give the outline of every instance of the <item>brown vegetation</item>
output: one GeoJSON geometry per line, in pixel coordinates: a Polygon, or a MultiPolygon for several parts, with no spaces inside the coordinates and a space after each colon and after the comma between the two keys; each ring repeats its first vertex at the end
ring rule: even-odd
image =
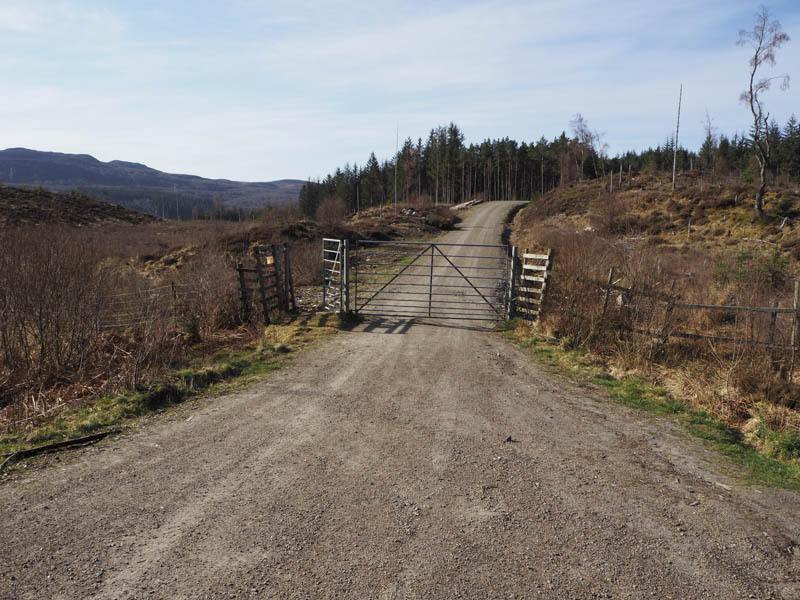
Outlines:
{"type": "Polygon", "coordinates": [[[11,226],[34,225],[42,223],[53,224],[84,225],[115,222],[120,223],[139,224],[157,221],[155,217],[126,209],[117,205],[92,199],[85,195],[77,192],[65,193],[57,193],[42,189],[33,189],[9,187],[0,184],[0,226],[11,226]]]}
{"type": "MultiPolygon", "coordinates": [[[[667,181],[642,175],[630,189],[610,195],[600,182],[586,182],[579,187],[586,197],[567,207],[572,189],[557,190],[520,213],[516,220],[514,243],[539,250],[554,248],[555,256],[541,325],[568,347],[583,347],[600,357],[613,370],[642,373],[666,385],[679,397],[711,410],[729,423],[751,432],[758,423],[780,430],[800,430],[800,387],[797,382],[797,358],[793,352],[743,342],[731,343],[668,336],[672,332],[707,335],[787,345],[791,344],[792,314],[779,314],[773,326],[770,313],[676,309],[667,312],[670,297],[682,303],[771,307],[792,307],[793,279],[797,274],[797,235],[788,220],[781,230],[777,214],[762,221],[753,218],[747,204],[734,200],[755,190],[696,185],[680,192],[674,199],[662,191],[667,181]],[[613,265],[615,286],[634,291],[611,290],[604,315],[605,290],[595,283],[605,284],[613,265]]],[[[793,199],[797,190],[786,188],[776,190],[776,196],[793,199]]],[[[775,202],[789,212],[794,206],[775,202]]]]}
{"type": "MultiPolygon", "coordinates": [[[[425,206],[372,209],[346,220],[333,205],[327,213],[323,204],[319,222],[301,218],[296,208],[266,208],[258,221],[159,221],[146,217],[138,225],[110,219],[88,228],[42,223],[49,213],[36,213],[35,225],[0,228],[0,425],[7,430],[25,428],[68,407],[92,402],[99,397],[119,390],[146,387],[164,373],[195,357],[250,342],[260,334],[260,326],[243,323],[235,263],[252,263],[251,250],[254,245],[289,242],[294,283],[299,288],[320,284],[320,239],[324,236],[377,239],[418,238],[453,226],[455,219],[446,208],[425,206]]],[[[88,220],[75,215],[69,222],[80,225],[88,220]]]]}

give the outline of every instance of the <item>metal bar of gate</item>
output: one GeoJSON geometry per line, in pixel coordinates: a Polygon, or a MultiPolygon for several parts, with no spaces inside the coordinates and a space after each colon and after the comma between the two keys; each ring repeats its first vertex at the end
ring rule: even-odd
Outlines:
{"type": "MultiPolygon", "coordinates": [[[[510,263],[513,268],[513,253],[508,245],[411,242],[393,242],[361,240],[357,243],[362,250],[354,261],[356,275],[354,305],[356,310],[370,309],[381,314],[396,316],[483,320],[500,317],[508,313],[510,297],[509,283],[512,278],[507,271],[510,263]],[[487,248],[503,248],[503,256],[489,256],[482,252],[477,256],[447,254],[445,249],[453,246],[487,248]],[[429,249],[431,253],[430,264],[423,266],[419,260],[429,249]],[[457,282],[447,283],[451,279],[465,279],[465,285],[456,285],[457,282]],[[436,264],[436,252],[442,256],[445,264],[436,264]],[[458,265],[458,259],[469,259],[471,264],[458,265]],[[375,269],[402,266],[398,272],[391,268],[387,271],[375,269]],[[446,274],[447,269],[453,269],[457,274],[446,274]],[[476,295],[473,302],[467,289],[476,295]],[[427,273],[419,271],[427,265],[427,273]],[[408,272],[413,265],[415,272],[408,272]],[[470,275],[478,270],[479,275],[470,275]],[[407,250],[421,250],[416,253],[407,250]],[[429,278],[426,283],[421,278],[429,278]],[[407,296],[417,296],[416,300],[407,296]],[[490,276],[499,273],[503,276],[490,276]],[[370,262],[377,258],[378,262],[370,262]]],[[[342,278],[348,277],[343,271],[342,278]]]]}
{"type": "Polygon", "coordinates": [[[431,315],[431,302],[433,294],[433,282],[434,260],[434,250],[435,246],[431,244],[431,257],[430,268],[429,291],[428,314],[429,318],[431,315]]]}
{"type": "Polygon", "coordinates": [[[491,304],[485,297],[460,270],[445,254],[438,250],[440,255],[442,255],[453,267],[470,285],[484,300],[488,304],[494,308],[491,304]]]}
{"type": "Polygon", "coordinates": [[[426,248],[421,252],[409,263],[399,272],[387,282],[383,286],[383,287],[374,294],[361,308],[362,308],[368,304],[370,300],[383,291],[389,285],[409,268],[414,265],[415,261],[426,253],[428,248],[426,248]]]}
{"type": "MultiPolygon", "coordinates": [[[[419,246],[424,245],[428,246],[431,243],[425,242],[393,241],[389,242],[377,240],[360,240],[359,243],[365,245],[369,244],[380,245],[414,245],[419,246]]],[[[478,244],[456,243],[440,243],[438,242],[433,245],[441,246],[479,247],[507,248],[507,246],[499,244],[478,244]]]]}

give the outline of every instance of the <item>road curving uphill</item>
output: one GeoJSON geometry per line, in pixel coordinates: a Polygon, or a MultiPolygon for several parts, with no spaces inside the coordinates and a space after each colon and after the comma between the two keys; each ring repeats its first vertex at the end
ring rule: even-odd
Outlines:
{"type": "MultiPolygon", "coordinates": [[[[303,359],[249,389],[205,402],[187,418],[165,420],[100,447],[81,451],[77,458],[0,486],[0,598],[278,598],[800,598],[800,500],[796,493],[745,486],[729,475],[734,468],[668,423],[608,402],[599,391],[580,388],[547,374],[484,323],[374,317],[308,352],[303,359]]],[[[510,203],[495,202],[473,207],[460,228],[441,239],[448,243],[497,244],[510,203]]]]}

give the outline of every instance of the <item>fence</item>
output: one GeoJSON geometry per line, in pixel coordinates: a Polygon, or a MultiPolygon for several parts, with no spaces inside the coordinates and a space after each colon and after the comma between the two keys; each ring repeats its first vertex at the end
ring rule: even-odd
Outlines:
{"type": "Polygon", "coordinates": [[[660,293],[647,290],[639,290],[614,284],[615,268],[611,266],[606,283],[579,277],[578,281],[598,287],[604,291],[602,307],[598,327],[602,327],[603,322],[607,315],[611,292],[615,291],[621,294],[622,304],[637,296],[646,297],[665,304],[663,324],[656,330],[630,328],[633,332],[655,337],[665,341],[671,337],[691,339],[703,339],[716,342],[760,346],[778,350],[796,351],[800,342],[800,281],[795,281],[792,307],[756,307],[733,305],[711,305],[679,302],[680,298],[674,292],[676,282],[672,282],[669,294],[660,293]],[[716,311],[735,315],[739,313],[750,314],[767,314],[770,320],[767,339],[731,337],[694,332],[677,331],[673,329],[676,310],[699,311],[716,311]],[[776,343],[776,329],[777,317],[782,314],[792,315],[790,343],[776,343]]]}
{"type": "Polygon", "coordinates": [[[286,242],[253,247],[254,267],[245,267],[241,262],[236,265],[239,279],[243,318],[249,320],[259,304],[265,325],[270,323],[270,311],[279,310],[284,311],[297,310],[288,244],[286,242]]]}
{"type": "Polygon", "coordinates": [[[199,296],[197,286],[189,284],[180,284],[173,283],[165,285],[158,286],[110,296],[108,310],[103,316],[99,329],[106,330],[126,329],[156,322],[161,323],[172,321],[177,322],[189,313],[192,304],[199,296]]]}

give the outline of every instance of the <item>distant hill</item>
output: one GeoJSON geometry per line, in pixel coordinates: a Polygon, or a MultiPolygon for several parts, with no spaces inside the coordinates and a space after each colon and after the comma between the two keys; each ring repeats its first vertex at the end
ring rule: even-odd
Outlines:
{"type": "Polygon", "coordinates": [[[17,186],[35,186],[57,191],[77,190],[96,199],[105,200],[139,211],[169,217],[191,218],[194,214],[204,214],[216,204],[226,208],[252,208],[268,204],[281,205],[297,202],[303,181],[289,179],[270,182],[241,182],[222,179],[207,179],[197,176],[165,173],[138,163],[119,161],[102,162],[89,155],[36,151],[23,148],[12,148],[0,151],[0,183],[17,186]]]}
{"type": "Polygon", "coordinates": [[[100,223],[127,223],[136,224],[152,222],[159,219],[150,215],[137,212],[103,201],[98,201],[78,192],[58,193],[42,189],[19,188],[0,186],[0,227],[11,227],[44,224],[64,224],[79,226],[100,223]]]}

